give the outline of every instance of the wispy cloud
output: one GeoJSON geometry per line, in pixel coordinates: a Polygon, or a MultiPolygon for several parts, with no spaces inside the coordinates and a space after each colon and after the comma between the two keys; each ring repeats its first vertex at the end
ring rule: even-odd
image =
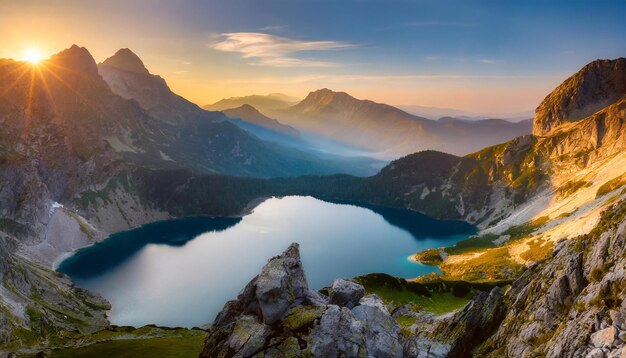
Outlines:
{"type": "Polygon", "coordinates": [[[189,61],[181,61],[181,64],[184,65],[190,65],[193,63],[189,61]]]}
{"type": "Polygon", "coordinates": [[[339,65],[331,62],[302,59],[293,56],[297,53],[311,51],[324,51],[344,49],[354,47],[357,45],[347,42],[329,41],[306,41],[273,35],[264,33],[244,32],[237,33],[226,33],[215,35],[215,40],[209,44],[210,47],[220,51],[241,53],[242,57],[255,60],[250,64],[278,67],[296,67],[300,66],[311,67],[327,67],[339,65]]]}
{"type": "Polygon", "coordinates": [[[286,26],[284,25],[275,25],[271,26],[260,27],[259,31],[265,31],[263,32],[272,31],[280,31],[286,28],[286,26]]]}
{"type": "Polygon", "coordinates": [[[484,63],[482,64],[487,64],[491,65],[496,63],[496,61],[495,60],[487,59],[482,59],[478,62],[484,63]]]}
{"type": "Polygon", "coordinates": [[[181,70],[179,71],[175,71],[172,73],[179,75],[188,73],[190,71],[185,70],[181,70]]]}

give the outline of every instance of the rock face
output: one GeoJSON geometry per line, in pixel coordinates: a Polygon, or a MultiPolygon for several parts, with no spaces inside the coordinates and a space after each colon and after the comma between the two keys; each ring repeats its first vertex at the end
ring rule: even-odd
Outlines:
{"type": "Polygon", "coordinates": [[[626,58],[619,58],[615,60],[598,60],[588,64],[578,72],[566,80],[545,98],[536,110],[533,129],[533,134],[539,136],[545,135],[566,122],[578,121],[615,102],[626,94],[626,58]]]}
{"type": "Polygon", "coordinates": [[[462,310],[444,319],[434,320],[432,315],[417,314],[409,309],[399,309],[393,316],[379,297],[375,295],[364,296],[363,286],[351,280],[337,279],[331,284],[329,297],[309,289],[300,259],[298,245],[293,243],[282,255],[272,258],[261,271],[239,294],[236,300],[228,301],[207,333],[205,344],[201,357],[249,357],[253,356],[274,357],[376,357],[463,356],[471,354],[477,344],[490,335],[504,316],[505,308],[501,291],[497,288],[490,292],[478,295],[462,310]],[[398,317],[408,315],[426,328],[414,336],[402,332],[396,318],[396,313],[398,317]]]}
{"type": "Polygon", "coordinates": [[[620,201],[605,213],[596,228],[589,234],[563,243],[548,260],[530,268],[512,286],[504,298],[509,308],[495,334],[485,341],[478,351],[482,356],[493,357],[511,356],[520,357],[530,357],[539,355],[549,357],[620,357],[626,335],[624,320],[626,316],[626,223],[626,201],[620,201]]]}

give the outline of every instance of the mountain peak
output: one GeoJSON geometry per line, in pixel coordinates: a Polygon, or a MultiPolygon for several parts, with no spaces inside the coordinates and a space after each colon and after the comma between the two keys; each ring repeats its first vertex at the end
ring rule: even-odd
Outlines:
{"type": "Polygon", "coordinates": [[[71,69],[72,71],[81,73],[93,77],[97,77],[99,76],[96,62],[90,53],[85,47],[81,47],[73,44],[71,47],[60,52],[52,56],[49,61],[57,65],[62,68],[71,69]]]}
{"type": "Polygon", "coordinates": [[[348,103],[346,102],[358,101],[356,99],[345,92],[336,92],[332,90],[327,88],[323,88],[309,93],[305,99],[301,103],[309,105],[330,105],[334,103],[341,102],[348,103]]]}
{"type": "Polygon", "coordinates": [[[123,48],[118,50],[114,55],[106,59],[101,65],[113,67],[118,69],[136,73],[150,74],[142,61],[134,52],[127,48],[123,48]]]}
{"type": "Polygon", "coordinates": [[[544,135],[566,122],[578,121],[613,103],[626,95],[626,58],[619,58],[614,60],[596,60],[586,65],[575,74],[567,79],[546,97],[536,110],[533,128],[533,135],[544,135]]]}

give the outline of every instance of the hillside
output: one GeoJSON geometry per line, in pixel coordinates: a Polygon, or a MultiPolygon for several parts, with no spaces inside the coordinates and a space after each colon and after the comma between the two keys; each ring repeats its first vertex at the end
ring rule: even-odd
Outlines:
{"type": "Polygon", "coordinates": [[[267,129],[284,135],[296,138],[300,137],[299,131],[292,127],[282,124],[276,120],[266,116],[250,105],[245,104],[239,107],[223,110],[222,112],[227,116],[234,119],[239,119],[247,123],[267,129]]]}

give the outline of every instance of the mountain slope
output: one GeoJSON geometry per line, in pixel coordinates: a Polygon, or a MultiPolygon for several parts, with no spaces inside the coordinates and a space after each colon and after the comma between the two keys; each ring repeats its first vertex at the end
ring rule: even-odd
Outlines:
{"type": "Polygon", "coordinates": [[[303,131],[311,132],[377,153],[383,157],[392,158],[428,149],[443,151],[454,154],[466,154],[494,144],[500,143],[520,135],[529,133],[529,128],[522,125],[502,121],[495,127],[493,121],[482,121],[470,122],[459,120],[434,121],[412,115],[395,107],[366,100],[358,100],[345,93],[323,89],[311,93],[301,102],[289,108],[274,111],[273,116],[285,123],[303,131]]]}
{"type": "Polygon", "coordinates": [[[282,124],[276,120],[268,117],[263,114],[250,105],[246,104],[239,107],[228,109],[221,111],[230,118],[239,119],[251,124],[274,131],[278,133],[296,138],[299,138],[300,134],[295,128],[282,124]]]}
{"type": "Polygon", "coordinates": [[[536,110],[533,132],[536,135],[544,135],[564,123],[578,121],[608,106],[626,95],[626,58],[620,58],[615,60],[597,60],[587,65],[574,75],[566,80],[545,98],[536,110]]]}
{"type": "MultiPolygon", "coordinates": [[[[330,174],[344,171],[358,175],[372,171],[359,163],[346,166],[346,162],[341,160],[332,160],[277,143],[262,140],[255,135],[235,125],[223,113],[206,111],[172,92],[161,77],[149,73],[138,56],[128,49],[122,49],[99,65],[98,70],[114,92],[127,99],[136,101],[151,117],[160,121],[150,121],[149,132],[138,137],[155,143],[158,147],[157,156],[147,155],[139,150],[119,145],[115,147],[128,158],[138,163],[158,168],[179,167],[188,167],[200,172],[262,177],[293,176],[309,174],[330,174]]],[[[265,123],[272,122],[260,117],[260,113],[254,118],[265,123]]]]}
{"type": "Polygon", "coordinates": [[[253,106],[263,113],[268,114],[275,110],[288,107],[298,102],[299,99],[278,93],[275,93],[267,95],[253,95],[238,97],[225,98],[213,104],[204,106],[202,108],[213,111],[222,111],[247,105],[253,106]]]}

